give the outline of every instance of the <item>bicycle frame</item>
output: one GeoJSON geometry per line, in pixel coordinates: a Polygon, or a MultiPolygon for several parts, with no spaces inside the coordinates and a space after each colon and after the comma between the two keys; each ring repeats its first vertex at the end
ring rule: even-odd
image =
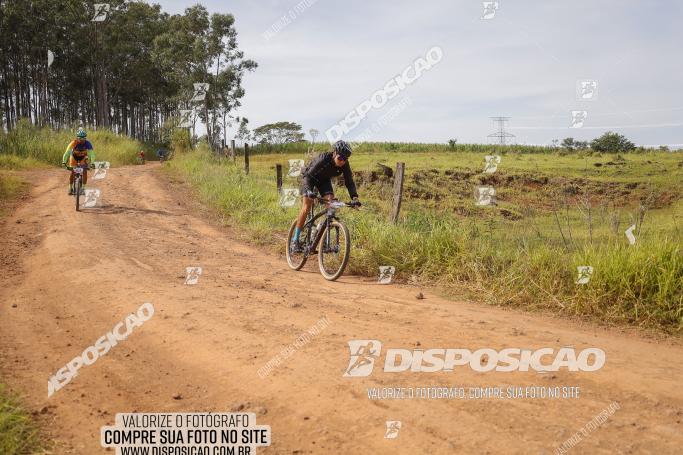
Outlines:
{"type": "Polygon", "coordinates": [[[72,170],[74,187],[76,185],[77,181],[78,180],[82,180],[84,174],[88,167],[81,165],[77,166],[74,166],[72,170]]]}
{"type": "Polygon", "coordinates": [[[329,245],[329,239],[330,231],[329,227],[331,222],[338,219],[336,215],[336,207],[330,206],[328,201],[318,197],[318,203],[324,203],[329,205],[318,213],[314,215],[314,208],[312,208],[308,215],[306,223],[304,225],[304,230],[308,229],[309,234],[308,238],[310,239],[310,231],[312,230],[316,220],[325,216],[325,221],[323,226],[317,230],[315,238],[307,245],[305,254],[308,255],[320,241],[322,238],[323,233],[325,233],[327,242],[329,245]]]}

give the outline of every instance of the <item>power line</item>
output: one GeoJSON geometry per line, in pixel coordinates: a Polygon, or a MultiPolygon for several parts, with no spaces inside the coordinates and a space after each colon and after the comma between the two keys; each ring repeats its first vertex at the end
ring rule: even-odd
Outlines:
{"type": "Polygon", "coordinates": [[[516,136],[512,134],[505,131],[505,124],[509,121],[510,117],[491,117],[495,124],[497,124],[498,128],[496,132],[488,135],[487,137],[497,139],[497,143],[500,145],[506,145],[506,140],[509,138],[515,138],[516,136]]]}

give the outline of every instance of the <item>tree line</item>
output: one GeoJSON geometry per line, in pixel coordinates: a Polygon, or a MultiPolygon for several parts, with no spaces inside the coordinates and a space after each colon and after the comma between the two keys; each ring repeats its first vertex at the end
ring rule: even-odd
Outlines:
{"type": "Polygon", "coordinates": [[[233,121],[232,114],[245,94],[241,82],[245,72],[254,70],[258,65],[239,50],[234,16],[230,14],[209,14],[203,5],[194,5],[180,14],[171,15],[162,11],[160,5],[128,0],[109,0],[109,11],[95,11],[95,1],[63,0],[0,0],[0,110],[0,126],[7,131],[12,130],[20,119],[25,118],[35,125],[63,128],[77,124],[108,129],[145,141],[163,141],[177,122],[180,109],[192,109],[192,127],[199,120],[205,124],[209,143],[218,145],[233,121]],[[194,92],[193,83],[210,83],[206,97],[198,102],[191,102],[194,92]]]}

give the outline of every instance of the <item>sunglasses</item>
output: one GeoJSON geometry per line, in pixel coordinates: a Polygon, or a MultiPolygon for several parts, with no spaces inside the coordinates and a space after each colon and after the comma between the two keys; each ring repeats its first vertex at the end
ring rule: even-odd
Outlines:
{"type": "Polygon", "coordinates": [[[340,161],[347,161],[348,158],[342,154],[338,152],[337,157],[340,161]]]}

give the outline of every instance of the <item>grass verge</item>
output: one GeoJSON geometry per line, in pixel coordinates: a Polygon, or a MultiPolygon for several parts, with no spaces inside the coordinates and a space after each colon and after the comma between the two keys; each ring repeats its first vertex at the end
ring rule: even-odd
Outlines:
{"type": "Polygon", "coordinates": [[[17,397],[9,393],[6,386],[0,383],[0,454],[7,455],[24,455],[42,453],[43,442],[41,440],[38,426],[32,419],[27,411],[23,409],[17,397]]]}
{"type": "Polygon", "coordinates": [[[29,184],[21,177],[13,174],[12,172],[4,171],[0,168],[0,219],[4,218],[7,214],[14,201],[23,193],[28,189],[29,184]]]}

